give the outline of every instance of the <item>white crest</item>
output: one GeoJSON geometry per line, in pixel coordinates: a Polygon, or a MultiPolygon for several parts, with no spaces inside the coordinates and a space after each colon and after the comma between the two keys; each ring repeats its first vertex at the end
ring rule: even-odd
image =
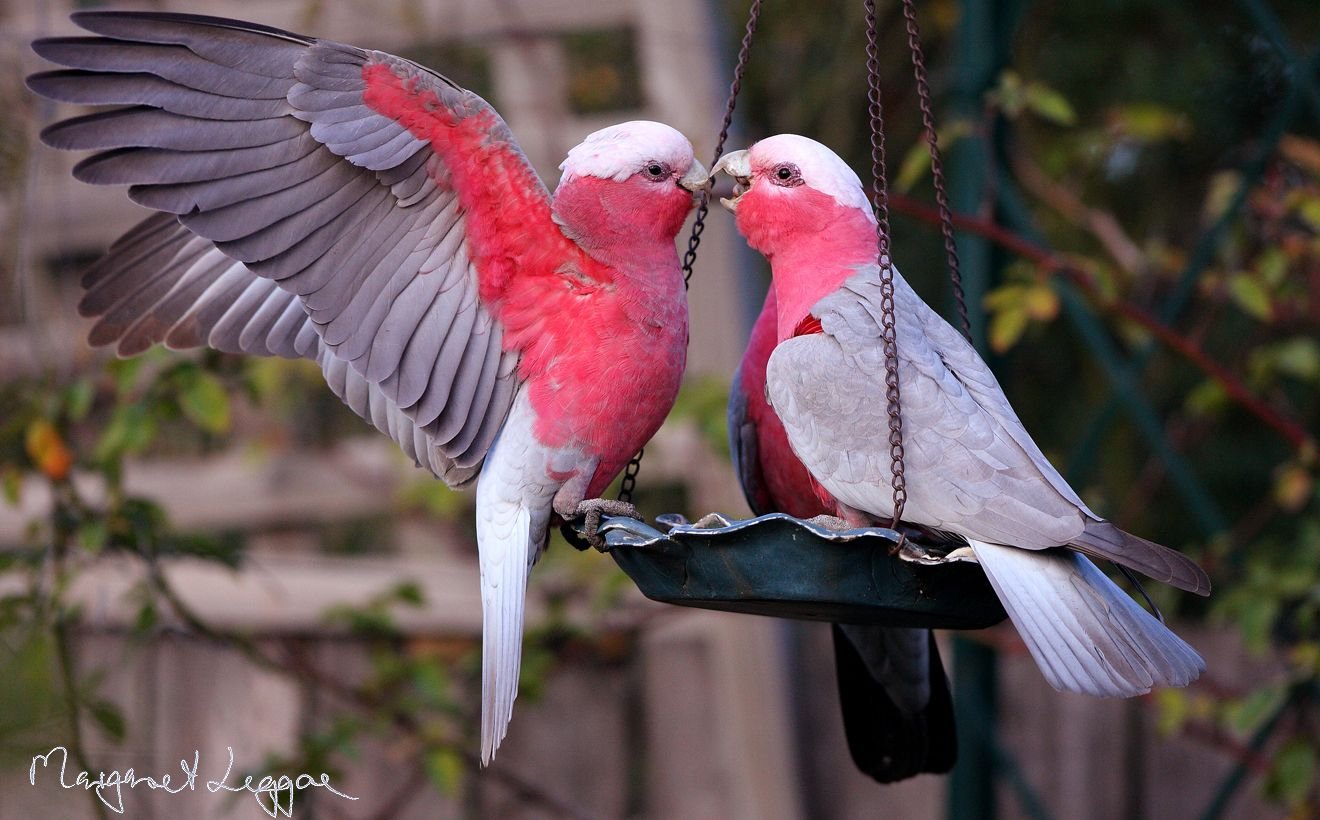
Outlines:
{"type": "Polygon", "coordinates": [[[748,151],[753,172],[769,173],[779,164],[787,162],[797,165],[805,185],[828,195],[844,206],[863,210],[874,221],[872,208],[859,177],[845,162],[826,146],[809,138],[792,134],[781,134],[758,141],[748,151]]]}
{"type": "Polygon", "coordinates": [[[664,163],[681,174],[687,171],[693,160],[693,149],[687,138],[670,126],[650,121],[630,121],[599,130],[587,136],[583,142],[571,149],[559,167],[563,173],[561,184],[576,176],[587,176],[622,181],[641,170],[646,163],[653,161],[664,163]]]}

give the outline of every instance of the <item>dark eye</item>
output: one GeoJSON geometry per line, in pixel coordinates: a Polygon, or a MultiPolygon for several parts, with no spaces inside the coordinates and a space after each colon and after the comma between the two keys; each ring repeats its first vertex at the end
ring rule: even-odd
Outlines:
{"type": "Polygon", "coordinates": [[[659,162],[653,161],[646,164],[643,170],[646,176],[652,180],[658,180],[668,177],[670,173],[670,169],[666,164],[659,162]]]}
{"type": "Polygon", "coordinates": [[[798,167],[790,163],[785,163],[776,167],[772,173],[772,180],[775,184],[786,187],[794,187],[802,183],[802,179],[798,167]]]}

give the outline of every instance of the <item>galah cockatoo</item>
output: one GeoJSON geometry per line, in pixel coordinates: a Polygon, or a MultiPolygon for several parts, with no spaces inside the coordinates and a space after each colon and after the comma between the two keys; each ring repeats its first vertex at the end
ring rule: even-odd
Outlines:
{"type": "Polygon", "coordinates": [[[685,291],[674,239],[707,176],[684,136],[661,123],[629,122],[597,131],[569,152],[553,198],[538,179],[502,119],[483,99],[419,65],[392,55],[241,22],[176,14],[75,13],[74,22],[99,36],[40,39],[33,48],[46,59],[72,68],[29,77],[34,92],[70,103],[127,105],[54,124],[41,135],[52,147],[98,151],[75,168],[75,177],[92,184],[128,184],[131,200],[160,211],[123,236],[86,276],[82,313],[99,318],[90,340],[130,356],[159,341],[176,348],[206,345],[223,351],[315,359],[338,397],[452,487],[475,483],[483,613],[482,760],[489,763],[506,732],[517,690],[527,575],[545,544],[552,513],[569,519],[585,510],[656,430],[675,399],[685,361],[688,325],[685,291]]]}
{"type": "MultiPolygon", "coordinates": [[[[956,761],[957,742],[952,699],[931,630],[837,623],[832,628],[841,711],[850,754],[859,769],[880,782],[894,782],[923,772],[946,773],[956,761]]],[[[819,498],[808,472],[791,449],[784,428],[765,398],[766,364],[777,342],[776,294],[772,284],[748,340],[747,347],[731,385],[728,412],[728,431],[733,464],[750,508],[758,515],[779,511],[803,519],[834,514],[834,508],[819,498]]]]}
{"type": "MultiPolygon", "coordinates": [[[[961,335],[926,305],[894,270],[894,308],[905,449],[906,503],[903,520],[965,538],[1049,684],[1058,689],[1103,696],[1135,696],[1158,686],[1185,686],[1205,669],[1201,657],[1099,571],[1087,556],[1107,559],[1183,589],[1208,595],[1209,579],[1197,565],[1179,553],[1123,531],[1090,510],[1049,463],[1023,427],[987,365],[961,335]]],[[[770,261],[777,301],[776,346],[767,363],[766,393],[792,447],[841,518],[852,526],[890,522],[893,512],[880,275],[873,213],[857,175],[827,147],[801,136],[779,135],[723,157],[716,167],[737,179],[736,198],[725,200],[747,242],[770,261]]]]}

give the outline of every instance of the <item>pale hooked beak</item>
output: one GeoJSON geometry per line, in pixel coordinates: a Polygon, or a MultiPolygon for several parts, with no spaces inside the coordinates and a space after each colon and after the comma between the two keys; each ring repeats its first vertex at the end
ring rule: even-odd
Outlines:
{"type": "Polygon", "coordinates": [[[701,162],[694,158],[687,172],[677,181],[678,185],[694,193],[701,191],[708,191],[712,184],[711,176],[701,162]]]}
{"type": "Polygon", "coordinates": [[[752,173],[749,156],[747,150],[740,150],[727,153],[717,161],[710,173],[711,177],[722,171],[732,177],[735,181],[732,198],[721,198],[721,204],[732,213],[736,211],[737,203],[750,187],[752,173]]]}

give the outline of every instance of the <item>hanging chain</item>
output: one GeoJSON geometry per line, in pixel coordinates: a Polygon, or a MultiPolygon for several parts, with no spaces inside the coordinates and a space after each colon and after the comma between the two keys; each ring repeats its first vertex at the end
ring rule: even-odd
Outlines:
{"type": "Polygon", "coordinates": [[[627,503],[631,502],[644,452],[644,448],[638,451],[625,467],[617,499],[627,503]]]}
{"type": "Polygon", "coordinates": [[[867,31],[868,112],[870,116],[873,202],[877,219],[877,254],[880,269],[883,347],[885,356],[885,378],[891,460],[891,482],[893,494],[893,519],[890,526],[897,526],[907,499],[904,471],[904,453],[898,367],[894,288],[890,241],[883,113],[879,73],[877,23],[874,0],[864,0],[867,31]]]}
{"type": "Polygon", "coordinates": [[[947,262],[954,291],[955,301],[962,332],[968,342],[973,341],[955,241],[952,217],[945,186],[945,179],[934,120],[924,58],[922,50],[914,0],[902,0],[908,43],[911,54],[916,87],[925,135],[928,144],[934,188],[947,262]]]}
{"type": "MultiPolygon", "coordinates": [[[[730,87],[721,128],[714,151],[711,167],[721,158],[732,123],[737,99],[740,92],[753,38],[759,21],[762,0],[752,0],[730,87]]],[[[699,244],[705,228],[705,219],[709,210],[709,191],[703,191],[700,195],[692,230],[682,264],[685,286],[690,282],[699,244]]]]}
{"type": "MultiPolygon", "coordinates": [[[[721,129],[718,135],[710,168],[721,158],[732,124],[735,108],[760,15],[762,0],[752,0],[727,99],[721,129]]],[[[685,291],[689,286],[709,209],[709,191],[701,191],[695,217],[682,263],[685,291]]],[[[618,496],[619,501],[631,502],[644,452],[642,448],[629,462],[625,468],[618,496]]]]}

